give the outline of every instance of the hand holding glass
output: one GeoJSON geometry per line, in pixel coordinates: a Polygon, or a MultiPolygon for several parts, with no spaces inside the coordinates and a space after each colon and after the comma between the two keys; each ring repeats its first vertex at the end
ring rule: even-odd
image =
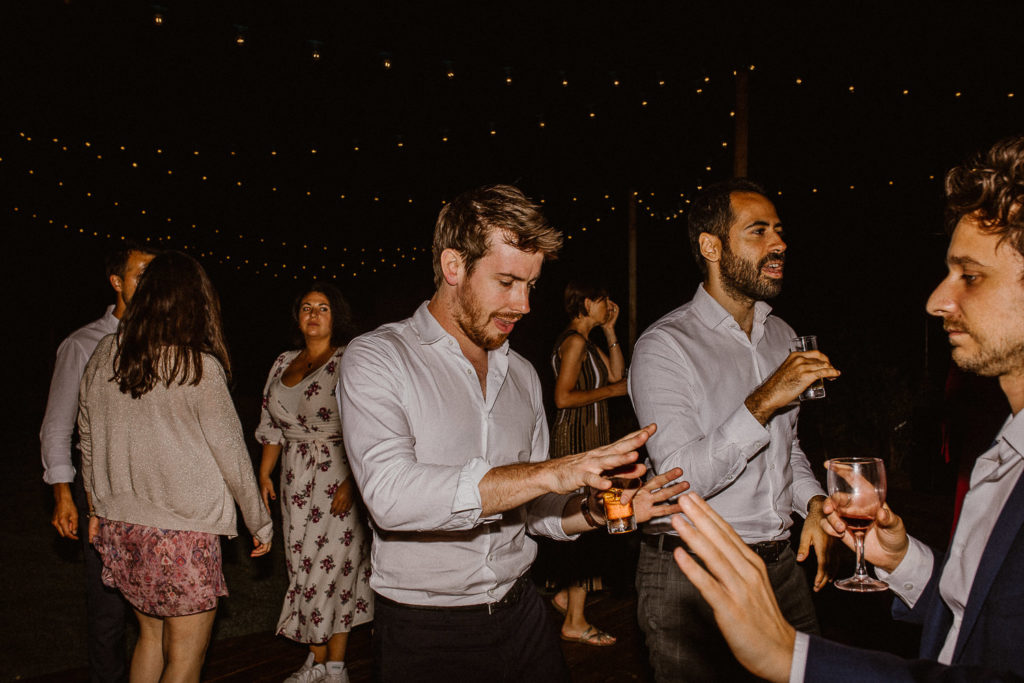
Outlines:
{"type": "Polygon", "coordinates": [[[636,480],[631,480],[613,479],[613,487],[602,492],[606,521],[607,531],[612,534],[627,533],[636,530],[637,526],[631,499],[623,503],[621,498],[625,488],[634,488],[640,482],[636,480]]]}
{"type": "Polygon", "coordinates": [[[836,458],[827,462],[827,483],[830,499],[836,511],[854,538],[857,564],[854,576],[835,582],[836,587],[845,590],[859,592],[882,591],[888,589],[888,584],[873,578],[867,574],[864,559],[864,536],[874,523],[878,512],[885,501],[886,491],[886,477],[884,464],[880,458],[855,458],[836,458]]]}
{"type": "MultiPolygon", "coordinates": [[[[816,335],[807,335],[795,337],[791,339],[790,351],[810,351],[819,349],[816,335]]],[[[803,401],[820,399],[826,397],[826,391],[822,379],[817,379],[806,389],[800,394],[799,399],[803,401]]]]}

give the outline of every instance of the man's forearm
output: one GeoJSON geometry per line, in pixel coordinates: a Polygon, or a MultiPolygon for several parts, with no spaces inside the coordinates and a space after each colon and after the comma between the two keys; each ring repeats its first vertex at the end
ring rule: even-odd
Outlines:
{"type": "Polygon", "coordinates": [[[52,485],[55,502],[72,501],[72,495],[70,483],[66,482],[60,482],[52,485]]]}
{"type": "Polygon", "coordinates": [[[489,470],[478,484],[481,502],[481,516],[485,517],[501,513],[526,504],[540,496],[554,491],[553,478],[550,474],[552,460],[532,463],[519,463],[495,467],[489,470]]]}

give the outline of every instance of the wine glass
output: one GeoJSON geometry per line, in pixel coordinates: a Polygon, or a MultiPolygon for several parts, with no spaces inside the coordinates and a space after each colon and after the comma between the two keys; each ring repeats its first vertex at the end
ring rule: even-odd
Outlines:
{"type": "Polygon", "coordinates": [[[864,560],[864,542],[865,534],[875,522],[876,515],[884,503],[886,494],[886,475],[883,461],[878,458],[853,457],[827,460],[827,482],[830,499],[838,514],[854,537],[856,552],[856,570],[854,576],[834,582],[836,587],[847,591],[862,592],[884,591],[889,585],[868,575],[864,560]]]}

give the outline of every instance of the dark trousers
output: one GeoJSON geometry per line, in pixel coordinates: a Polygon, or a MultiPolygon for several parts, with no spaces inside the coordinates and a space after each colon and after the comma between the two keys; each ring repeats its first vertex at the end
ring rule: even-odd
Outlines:
{"type": "Polygon", "coordinates": [[[402,605],[378,599],[374,608],[373,645],[375,680],[384,683],[446,682],[527,683],[566,682],[569,677],[557,634],[541,599],[531,584],[516,604],[498,610],[491,614],[486,611],[431,610],[402,605]]]}
{"type": "MultiPolygon", "coordinates": [[[[712,609],[678,567],[670,551],[659,549],[645,544],[641,545],[637,574],[638,604],[638,620],[645,635],[651,663],[657,682],[698,681],[757,681],[733,657],[714,619],[712,609]]],[[[767,571],[782,613],[797,630],[818,634],[818,623],[808,584],[792,550],[787,547],[777,561],[767,563],[767,571]]]]}
{"type": "Polygon", "coordinates": [[[102,581],[102,561],[96,549],[88,542],[88,507],[80,472],[72,485],[73,496],[79,512],[78,535],[83,542],[88,636],[88,654],[91,683],[122,683],[128,680],[125,651],[125,622],[131,612],[130,606],[118,590],[105,586],[102,581]]]}

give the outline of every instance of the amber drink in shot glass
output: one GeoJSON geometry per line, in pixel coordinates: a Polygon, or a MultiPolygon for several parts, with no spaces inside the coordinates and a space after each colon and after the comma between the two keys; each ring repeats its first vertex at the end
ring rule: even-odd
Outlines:
{"type": "Polygon", "coordinates": [[[606,519],[607,531],[612,534],[628,533],[635,530],[637,526],[631,499],[625,502],[622,501],[622,496],[629,483],[619,479],[614,479],[612,488],[602,492],[606,519]]]}

